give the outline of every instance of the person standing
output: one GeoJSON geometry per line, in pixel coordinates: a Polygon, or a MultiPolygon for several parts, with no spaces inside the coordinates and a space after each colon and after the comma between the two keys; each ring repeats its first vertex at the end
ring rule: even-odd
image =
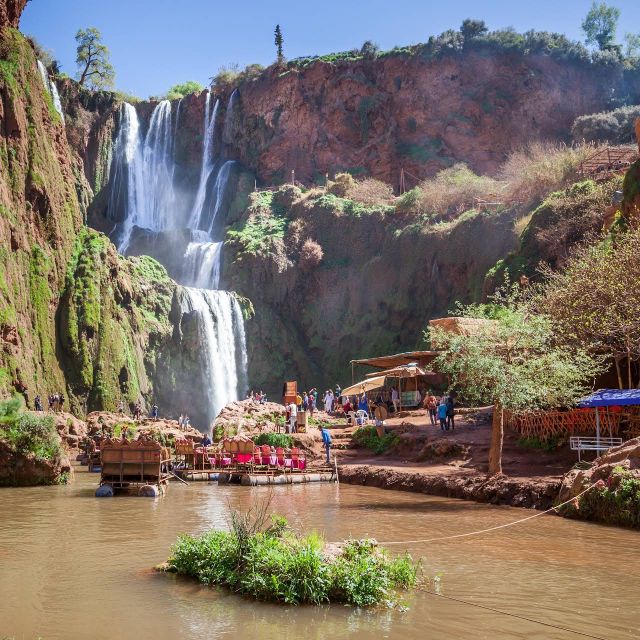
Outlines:
{"type": "Polygon", "coordinates": [[[444,397],[443,397],[438,407],[438,419],[439,417],[441,431],[448,430],[447,417],[447,406],[444,397]]]}
{"type": "Polygon", "coordinates": [[[399,410],[399,394],[397,389],[394,385],[394,387],[392,387],[391,398],[394,409],[394,413],[397,413],[399,410]]]}
{"type": "Polygon", "coordinates": [[[151,416],[153,419],[157,419],[158,417],[158,405],[154,403],[152,407],[151,416]]]}
{"type": "Polygon", "coordinates": [[[455,426],[454,422],[455,408],[455,404],[453,394],[449,394],[446,401],[447,409],[447,428],[454,430],[455,426]]]}
{"type": "Polygon", "coordinates": [[[288,408],[289,414],[289,421],[287,431],[287,433],[295,433],[297,429],[296,426],[297,422],[297,418],[298,408],[296,403],[292,402],[291,403],[288,408]]]}
{"type": "Polygon", "coordinates": [[[432,425],[436,425],[437,421],[437,400],[431,391],[430,391],[425,400],[425,405],[429,413],[430,421],[432,425]]]}
{"type": "Polygon", "coordinates": [[[39,411],[39,412],[43,411],[42,400],[41,402],[41,397],[38,393],[36,396],[34,401],[35,411],[39,411]]]}
{"type": "Polygon", "coordinates": [[[341,396],[341,388],[339,384],[336,384],[335,387],[335,398],[338,402],[341,396]]]}
{"type": "Polygon", "coordinates": [[[325,393],[324,400],[324,404],[325,410],[329,415],[332,412],[333,398],[331,390],[327,390],[325,393]]]}
{"type": "Polygon", "coordinates": [[[330,463],[330,452],[332,440],[329,431],[324,427],[321,431],[323,443],[325,448],[326,454],[326,464],[329,465],[330,463]]]}
{"type": "Polygon", "coordinates": [[[306,391],[303,392],[302,401],[302,410],[306,412],[309,407],[309,397],[306,391]]]}

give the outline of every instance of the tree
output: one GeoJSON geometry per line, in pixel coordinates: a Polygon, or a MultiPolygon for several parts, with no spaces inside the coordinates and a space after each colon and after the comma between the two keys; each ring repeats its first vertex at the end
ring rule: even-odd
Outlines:
{"type": "Polygon", "coordinates": [[[460,30],[465,42],[475,39],[487,33],[488,29],[485,22],[481,20],[469,19],[465,19],[462,23],[460,30]]]}
{"type": "Polygon", "coordinates": [[[616,32],[617,24],[620,14],[620,10],[614,6],[609,6],[604,2],[598,2],[594,1],[582,24],[582,29],[586,36],[586,44],[598,45],[600,51],[609,49],[613,46],[616,32]]]}
{"type": "Polygon", "coordinates": [[[184,97],[189,94],[202,91],[204,87],[198,81],[186,81],[186,82],[177,84],[170,88],[165,97],[170,100],[179,99],[184,97]]]}
{"type": "Polygon", "coordinates": [[[379,51],[379,46],[372,41],[368,40],[363,43],[359,53],[366,59],[374,59],[379,51]]]}
{"type": "Polygon", "coordinates": [[[109,50],[101,41],[100,31],[93,26],[85,30],[78,30],[75,39],[78,44],[76,61],[78,68],[77,78],[80,86],[87,84],[91,89],[102,89],[112,87],[115,76],[115,72],[109,60],[109,50]]]}
{"type": "Polygon", "coordinates": [[[640,53],[640,34],[626,33],[624,37],[626,46],[625,53],[626,57],[637,57],[640,53]]]}
{"type": "Polygon", "coordinates": [[[619,387],[635,387],[633,363],[640,361],[640,291],[636,285],[640,278],[640,229],[636,228],[619,234],[612,240],[602,240],[590,246],[582,246],[576,249],[561,272],[542,271],[548,280],[534,302],[538,310],[548,315],[559,340],[568,346],[581,345],[593,353],[605,356],[610,364],[615,365],[619,387]],[[626,362],[626,373],[622,368],[626,362]]]}
{"type": "Polygon", "coordinates": [[[275,28],[274,35],[274,42],[276,46],[277,52],[277,59],[278,63],[282,63],[284,61],[283,50],[283,42],[284,42],[280,26],[278,23],[275,28]]]}
{"type": "Polygon", "coordinates": [[[489,461],[489,475],[502,474],[501,465],[505,410],[541,409],[571,405],[588,390],[586,382],[591,380],[600,370],[599,362],[582,349],[556,345],[550,321],[544,316],[532,313],[527,304],[519,301],[511,294],[503,300],[489,305],[472,305],[458,309],[463,318],[467,319],[468,328],[462,331],[432,324],[429,333],[432,345],[441,351],[435,363],[436,368],[449,377],[451,385],[471,404],[494,404],[489,461]]]}

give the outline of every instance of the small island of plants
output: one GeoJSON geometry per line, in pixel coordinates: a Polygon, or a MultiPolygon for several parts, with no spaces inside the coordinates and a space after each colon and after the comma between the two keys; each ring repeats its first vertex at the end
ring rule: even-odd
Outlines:
{"type": "Polygon", "coordinates": [[[235,592],[258,599],[293,604],[341,603],[358,606],[389,605],[396,604],[400,592],[417,585],[419,565],[407,554],[393,558],[372,539],[348,540],[341,543],[326,543],[320,535],[313,533],[304,536],[290,528],[285,518],[278,516],[267,517],[265,506],[257,506],[244,515],[233,511],[230,518],[231,531],[213,530],[199,536],[181,535],[172,549],[171,556],[161,569],[192,577],[207,585],[222,585],[235,592]]]}

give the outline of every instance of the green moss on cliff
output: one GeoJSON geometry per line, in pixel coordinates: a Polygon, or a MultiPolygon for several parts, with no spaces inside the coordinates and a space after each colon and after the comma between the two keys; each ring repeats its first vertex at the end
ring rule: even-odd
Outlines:
{"type": "Polygon", "coordinates": [[[146,256],[127,259],[118,256],[106,236],[84,227],[78,235],[68,269],[59,314],[59,334],[72,403],[81,409],[115,409],[121,400],[132,404],[153,390],[149,377],[155,365],[155,349],[171,335],[171,325],[168,319],[174,287],[165,270],[158,262],[146,256]]]}
{"type": "Polygon", "coordinates": [[[485,289],[489,290],[501,283],[507,274],[513,282],[523,275],[531,278],[539,277],[538,270],[540,264],[545,263],[555,268],[561,265],[573,245],[592,234],[601,231],[605,220],[605,212],[612,204],[613,193],[621,187],[621,177],[616,177],[602,184],[587,180],[576,183],[564,190],[552,193],[533,211],[529,221],[521,233],[518,249],[496,263],[487,274],[485,289]]]}

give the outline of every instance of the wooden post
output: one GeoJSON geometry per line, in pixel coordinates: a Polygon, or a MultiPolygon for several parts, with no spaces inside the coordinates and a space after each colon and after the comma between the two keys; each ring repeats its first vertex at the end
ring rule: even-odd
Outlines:
{"type": "Polygon", "coordinates": [[[352,379],[352,385],[353,385],[355,381],[354,378],[354,361],[351,361],[352,379]]]}
{"type": "Polygon", "coordinates": [[[490,476],[502,474],[501,460],[504,434],[504,410],[501,403],[497,402],[494,405],[492,426],[489,456],[488,472],[490,476]]]}

